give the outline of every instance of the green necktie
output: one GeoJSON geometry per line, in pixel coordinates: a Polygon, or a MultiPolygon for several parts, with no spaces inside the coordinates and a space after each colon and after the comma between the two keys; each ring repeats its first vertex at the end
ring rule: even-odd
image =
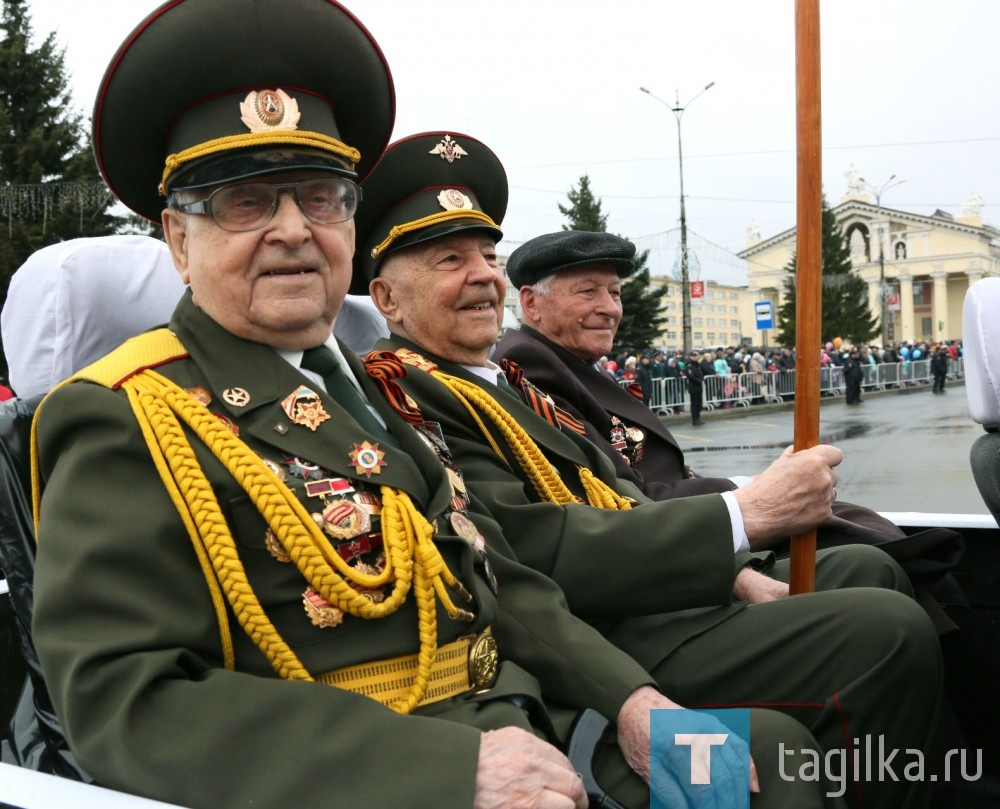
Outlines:
{"type": "Polygon", "coordinates": [[[521,399],[518,393],[513,386],[510,385],[506,378],[505,374],[502,371],[497,373],[497,385],[499,389],[519,400],[521,399]]]}
{"type": "Polygon", "coordinates": [[[332,351],[325,344],[305,350],[301,363],[302,368],[315,372],[322,377],[328,393],[333,398],[350,414],[365,431],[394,446],[399,446],[395,440],[370,411],[358,390],[344,372],[332,351]]]}

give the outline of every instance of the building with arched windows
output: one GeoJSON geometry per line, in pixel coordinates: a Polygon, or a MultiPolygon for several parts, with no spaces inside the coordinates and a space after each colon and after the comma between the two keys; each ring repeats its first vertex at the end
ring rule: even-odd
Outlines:
{"type": "MultiPolygon", "coordinates": [[[[982,222],[983,199],[974,193],[956,216],[940,210],[928,216],[877,206],[868,193],[855,191],[846,195],[832,210],[849,244],[854,271],[867,282],[869,307],[873,313],[885,312],[889,341],[898,342],[912,340],[940,341],[962,337],[962,306],[967,288],[983,277],[1000,274],[1000,229],[982,222]]],[[[784,296],[787,268],[796,248],[796,232],[795,227],[765,239],[757,231],[749,230],[751,241],[738,256],[746,261],[751,299],[772,301],[776,312],[784,296]]],[[[762,335],[758,331],[753,341],[759,342],[762,335]]]]}

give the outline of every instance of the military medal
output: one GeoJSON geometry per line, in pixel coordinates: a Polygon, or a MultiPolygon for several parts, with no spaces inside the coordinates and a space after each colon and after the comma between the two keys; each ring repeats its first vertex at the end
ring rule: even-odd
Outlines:
{"type": "Polygon", "coordinates": [[[626,434],[621,421],[614,415],[611,420],[612,426],[610,433],[610,443],[615,450],[621,452],[627,448],[626,434]]]}
{"type": "Polygon", "coordinates": [[[305,610],[314,626],[324,628],[337,626],[344,621],[344,612],[337,607],[332,605],[313,589],[309,588],[303,594],[303,603],[305,610]]]}
{"type": "Polygon", "coordinates": [[[228,388],[223,391],[223,400],[228,404],[235,407],[246,407],[250,402],[250,394],[243,388],[238,387],[234,388],[228,388]]]}
{"type": "Polygon", "coordinates": [[[401,348],[395,351],[396,356],[404,363],[425,371],[431,372],[437,369],[437,366],[429,360],[421,355],[409,349],[401,348]]]}
{"type": "Polygon", "coordinates": [[[282,467],[270,460],[265,458],[261,459],[264,464],[280,481],[284,482],[286,479],[286,475],[285,471],[282,467]]]}
{"type": "Polygon", "coordinates": [[[499,659],[497,642],[490,631],[486,630],[476,638],[470,648],[469,654],[470,674],[473,684],[478,687],[485,687],[491,685],[497,672],[499,659]]]}
{"type": "MultiPolygon", "coordinates": [[[[373,603],[381,603],[386,599],[382,588],[366,588],[354,582],[349,582],[350,586],[360,595],[373,603]]],[[[380,555],[374,566],[362,562],[358,562],[353,565],[354,569],[361,573],[372,576],[377,576],[383,572],[384,568],[384,556],[380,555]]]]}
{"type": "Polygon", "coordinates": [[[368,532],[371,528],[370,514],[352,501],[339,499],[329,502],[324,508],[322,514],[322,526],[325,532],[333,539],[349,539],[368,532]]]}
{"type": "Polygon", "coordinates": [[[361,490],[354,494],[353,498],[356,503],[367,510],[369,514],[373,516],[381,514],[382,508],[381,499],[373,492],[361,490]]]}
{"type": "Polygon", "coordinates": [[[265,534],[265,546],[269,553],[278,561],[284,563],[290,562],[291,558],[287,551],[277,538],[273,531],[269,527],[265,534]]]}
{"type": "Polygon", "coordinates": [[[370,478],[374,474],[381,474],[381,467],[388,466],[384,459],[385,452],[379,449],[378,443],[373,444],[368,441],[359,444],[354,444],[354,450],[349,453],[351,461],[348,465],[355,468],[358,473],[370,478]]]}
{"type": "Polygon", "coordinates": [[[239,428],[232,420],[227,417],[217,413],[211,414],[235,436],[239,437],[239,428]]]}
{"type": "Polygon", "coordinates": [[[354,492],[354,488],[350,484],[349,480],[342,478],[325,478],[325,479],[310,481],[306,482],[305,487],[306,494],[310,497],[322,497],[330,495],[345,495],[354,492]]]}
{"type": "Polygon", "coordinates": [[[465,515],[457,511],[453,511],[449,517],[449,521],[455,533],[471,545],[481,553],[485,551],[486,544],[485,540],[476,528],[473,522],[465,515]]]}
{"type": "Polygon", "coordinates": [[[633,426],[626,427],[626,436],[628,440],[634,443],[638,443],[644,441],[644,434],[642,430],[633,426]]]}
{"type": "Polygon", "coordinates": [[[317,481],[329,474],[329,473],[321,467],[306,460],[295,457],[285,459],[290,474],[294,477],[308,481],[317,481]]]}
{"type": "Polygon", "coordinates": [[[190,396],[203,405],[207,407],[211,403],[212,399],[211,395],[208,390],[203,387],[186,388],[186,391],[190,396]]]}
{"type": "Polygon", "coordinates": [[[362,534],[348,541],[342,542],[337,544],[336,549],[343,560],[349,563],[356,559],[381,547],[383,542],[381,533],[376,533],[372,534],[362,534]]]}
{"type": "Polygon", "coordinates": [[[291,420],[296,424],[305,426],[314,432],[321,423],[329,419],[329,415],[324,409],[318,395],[307,387],[301,386],[282,401],[282,408],[291,420]]]}

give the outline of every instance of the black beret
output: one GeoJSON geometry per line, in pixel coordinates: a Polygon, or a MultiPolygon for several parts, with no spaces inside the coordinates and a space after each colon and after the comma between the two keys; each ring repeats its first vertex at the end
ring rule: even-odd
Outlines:
{"type": "Polygon", "coordinates": [[[93,143],[98,166],[109,187],[132,211],[159,222],[166,191],[210,185],[278,171],[297,169],[332,171],[350,177],[363,177],[375,164],[391,135],[395,112],[393,80],[379,46],[359,21],[335,0],[169,0],[145,18],[124,41],[108,66],[98,91],[93,116],[93,143]]]}
{"type": "Polygon", "coordinates": [[[560,271],[578,267],[595,265],[612,267],[622,279],[631,274],[635,268],[633,260],[636,250],[635,245],[627,239],[605,232],[593,232],[568,230],[538,236],[522,244],[511,253],[506,264],[506,272],[512,283],[518,288],[525,285],[532,285],[542,278],[560,271]]]}
{"type": "Polygon", "coordinates": [[[383,259],[394,251],[455,232],[470,229],[486,230],[497,242],[503,237],[499,225],[506,211],[508,192],[506,173],[498,157],[480,141],[458,132],[433,131],[409,136],[390,145],[362,187],[363,199],[355,216],[357,245],[351,294],[367,294],[369,281],[377,275],[383,259]]]}

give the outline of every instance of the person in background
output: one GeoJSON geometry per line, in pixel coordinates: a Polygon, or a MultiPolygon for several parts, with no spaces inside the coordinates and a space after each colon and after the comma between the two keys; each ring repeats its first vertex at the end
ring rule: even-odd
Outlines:
{"type": "Polygon", "coordinates": [[[846,391],[845,400],[847,405],[861,404],[861,388],[864,372],[858,346],[851,346],[843,365],[843,371],[846,391]]]}
{"type": "Polygon", "coordinates": [[[641,357],[636,372],[636,380],[641,390],[641,401],[645,406],[649,407],[653,392],[653,370],[651,364],[651,354],[649,350],[642,350],[641,357]]]}
{"type": "Polygon", "coordinates": [[[933,394],[942,394],[946,393],[946,379],[948,371],[948,354],[945,346],[942,344],[937,347],[932,356],[930,363],[930,368],[933,379],[933,394]]]}
{"type": "Polygon", "coordinates": [[[691,412],[691,420],[692,426],[702,426],[705,422],[700,418],[703,405],[703,382],[705,374],[701,362],[700,354],[696,351],[691,351],[685,369],[685,373],[688,389],[691,412]]]}

